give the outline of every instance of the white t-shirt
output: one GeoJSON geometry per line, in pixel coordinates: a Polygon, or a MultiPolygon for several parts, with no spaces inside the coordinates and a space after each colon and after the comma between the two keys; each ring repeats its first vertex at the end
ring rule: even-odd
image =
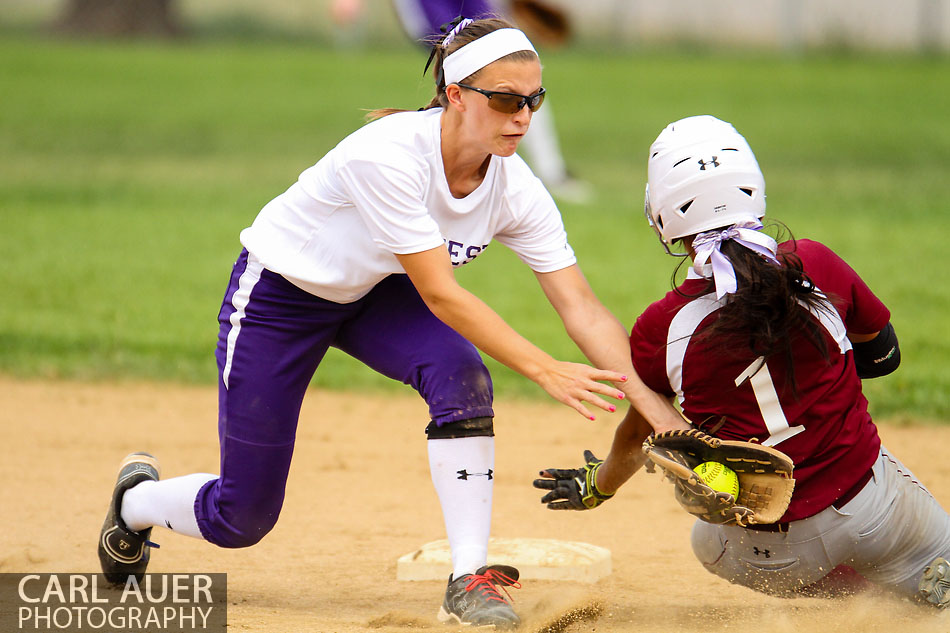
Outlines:
{"type": "Polygon", "coordinates": [[[554,272],[577,262],[553,199],[519,156],[492,157],[485,178],[478,188],[464,198],[455,199],[449,191],[441,156],[440,107],[424,111],[392,114],[367,125],[348,136],[313,166],[303,172],[296,183],[265,206],[250,227],[241,232],[241,243],[267,267],[308,292],[336,303],[355,302],[391,273],[404,273],[395,255],[419,252],[446,244],[454,267],[470,262],[495,239],[510,248],[536,272],[554,272]]]}

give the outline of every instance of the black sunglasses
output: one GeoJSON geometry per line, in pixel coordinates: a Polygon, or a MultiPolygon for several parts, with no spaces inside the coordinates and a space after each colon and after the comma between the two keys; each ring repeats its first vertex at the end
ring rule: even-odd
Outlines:
{"type": "Polygon", "coordinates": [[[543,86],[538,92],[533,95],[524,95],[506,92],[491,91],[460,83],[457,83],[459,87],[477,92],[487,97],[489,107],[499,112],[510,114],[514,114],[518,112],[527,105],[531,112],[536,112],[540,107],[544,99],[546,92],[543,86]]]}

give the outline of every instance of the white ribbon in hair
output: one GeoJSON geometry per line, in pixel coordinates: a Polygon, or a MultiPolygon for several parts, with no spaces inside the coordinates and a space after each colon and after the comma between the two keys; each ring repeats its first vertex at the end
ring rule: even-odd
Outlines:
{"type": "Polygon", "coordinates": [[[757,253],[779,266],[780,264],[776,257],[777,245],[774,239],[759,231],[763,226],[757,219],[737,223],[723,230],[708,231],[698,234],[692,245],[695,252],[693,268],[696,273],[702,275],[704,266],[711,261],[712,271],[716,287],[717,299],[721,299],[724,295],[737,292],[737,284],[735,272],[730,259],[720,251],[721,242],[728,240],[732,240],[757,253]]]}
{"type": "Polygon", "coordinates": [[[506,28],[491,32],[461,47],[446,57],[443,62],[445,85],[459,82],[489,64],[512,53],[524,50],[536,52],[526,35],[520,30],[512,28],[506,28]]]}
{"type": "Polygon", "coordinates": [[[446,34],[441,43],[442,49],[447,49],[458,33],[463,29],[474,22],[474,19],[464,18],[451,30],[446,34]]]}

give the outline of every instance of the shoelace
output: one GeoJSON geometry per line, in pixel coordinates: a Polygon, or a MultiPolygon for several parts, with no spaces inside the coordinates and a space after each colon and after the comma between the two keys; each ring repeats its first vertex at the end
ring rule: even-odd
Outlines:
{"type": "Polygon", "coordinates": [[[497,590],[496,584],[501,587],[509,601],[511,600],[510,594],[505,587],[510,586],[516,589],[521,588],[521,583],[516,581],[505,574],[496,570],[490,569],[483,574],[478,575],[472,574],[471,578],[465,588],[467,592],[477,588],[481,594],[486,600],[502,602],[507,602],[497,590]]]}

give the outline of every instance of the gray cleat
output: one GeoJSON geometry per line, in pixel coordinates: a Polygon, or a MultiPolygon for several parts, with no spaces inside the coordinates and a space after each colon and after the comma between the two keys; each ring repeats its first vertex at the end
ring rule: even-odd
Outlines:
{"type": "Polygon", "coordinates": [[[498,592],[497,587],[502,587],[507,597],[506,585],[520,589],[519,572],[514,567],[501,565],[482,566],[473,574],[466,574],[455,580],[450,576],[444,600],[438,615],[439,621],[445,623],[454,622],[458,624],[501,629],[511,629],[520,625],[520,618],[516,615],[507,599],[498,592]]]}
{"type": "Polygon", "coordinates": [[[950,564],[946,559],[939,557],[932,562],[925,569],[919,582],[917,595],[919,599],[941,609],[947,608],[950,604],[950,568],[950,564]]]}

